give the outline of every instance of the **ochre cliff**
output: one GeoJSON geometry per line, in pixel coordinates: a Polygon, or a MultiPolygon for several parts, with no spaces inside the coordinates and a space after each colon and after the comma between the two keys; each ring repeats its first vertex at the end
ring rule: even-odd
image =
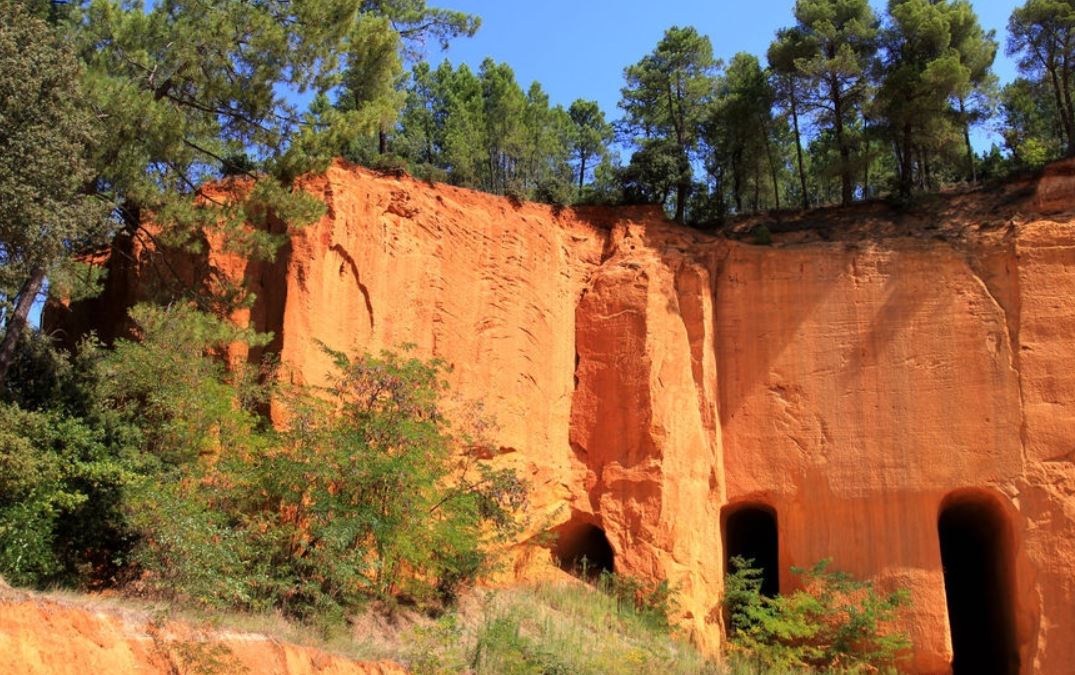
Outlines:
{"type": "MultiPolygon", "coordinates": [[[[452,365],[451,388],[461,399],[480,400],[496,424],[497,461],[515,467],[533,485],[530,537],[549,526],[560,533],[560,552],[585,550],[595,532],[608,538],[617,572],[670,582],[678,591],[682,623],[702,646],[715,651],[721,642],[721,596],[730,516],[747,507],[775,517],[781,588],[796,583],[788,569],[831,557],[834,567],[912,592],[913,603],[900,622],[915,644],[907,669],[925,673],[948,673],[952,658],[950,614],[975,612],[947,597],[938,522],[973,531],[983,523],[991,547],[990,593],[1001,597],[994,637],[1023,673],[1067,673],[1075,654],[1075,368],[1075,228],[1063,210],[1075,207],[1064,170],[993,216],[952,228],[887,229],[884,236],[780,236],[768,247],[700,234],[669,223],[654,209],[556,209],[337,165],[305,186],[325,201],[328,213],[316,224],[295,232],[276,263],[252,265],[222,257],[216,263],[258,292],[258,303],[240,319],[272,333],[286,371],[296,381],[323,382],[331,364],[317,343],[356,353],[415,343],[419,354],[443,358],[452,365]]],[[[516,576],[536,575],[555,553],[523,544],[514,551],[516,576]]],[[[132,297],[130,273],[113,275],[112,299],[132,297]]]]}
{"type": "Polygon", "coordinates": [[[181,622],[152,622],[144,613],[107,606],[95,606],[14,592],[0,588],[0,672],[16,675],[48,675],[98,673],[131,673],[173,675],[204,673],[245,673],[271,675],[405,675],[407,670],[391,662],[360,662],[305,647],[283,643],[265,636],[253,634],[206,632],[181,622]]]}

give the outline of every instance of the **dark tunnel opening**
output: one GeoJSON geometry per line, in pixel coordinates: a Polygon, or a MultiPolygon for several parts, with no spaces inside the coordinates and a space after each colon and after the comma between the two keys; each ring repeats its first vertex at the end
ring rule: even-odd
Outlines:
{"type": "Polygon", "coordinates": [[[604,572],[614,572],[614,552],[603,530],[595,525],[584,523],[566,527],[560,531],[555,554],[562,569],[589,577],[597,576],[604,572]]]}
{"type": "Polygon", "coordinates": [[[978,494],[951,497],[942,508],[938,523],[938,528],[953,652],[953,675],[1006,675],[1019,673],[1019,660],[1013,612],[1013,549],[1010,531],[998,504],[988,496],[978,494]]]}
{"type": "Polygon", "coordinates": [[[768,597],[775,597],[779,592],[778,532],[776,513],[769,507],[754,505],[736,507],[727,513],[724,524],[725,544],[725,572],[730,573],[735,571],[732,561],[736,556],[753,560],[753,566],[762,571],[762,581],[761,592],[768,597]]]}

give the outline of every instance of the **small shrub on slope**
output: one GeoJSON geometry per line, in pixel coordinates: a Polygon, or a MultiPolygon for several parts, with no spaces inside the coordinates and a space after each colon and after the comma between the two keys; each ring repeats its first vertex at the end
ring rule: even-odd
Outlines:
{"type": "Polygon", "coordinates": [[[878,595],[870,582],[856,580],[846,573],[829,570],[830,560],[821,561],[809,569],[791,568],[803,581],[803,588],[789,595],[770,598],[761,595],[761,571],[751,566],[752,561],[736,557],[731,561],[734,572],[726,578],[725,605],[729,621],[728,625],[730,653],[752,662],[762,672],[766,669],[780,670],[813,669],[843,672],[870,672],[893,667],[910,642],[906,635],[886,631],[885,627],[910,600],[904,589],[885,596],[878,595]]]}

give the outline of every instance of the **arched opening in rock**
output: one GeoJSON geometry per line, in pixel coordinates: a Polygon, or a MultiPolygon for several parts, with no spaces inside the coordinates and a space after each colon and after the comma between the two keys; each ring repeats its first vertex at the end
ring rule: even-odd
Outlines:
{"type": "Polygon", "coordinates": [[[614,572],[614,552],[604,532],[601,528],[589,523],[570,523],[559,531],[555,555],[562,569],[586,576],[596,576],[606,572],[614,572]]]}
{"type": "Polygon", "coordinates": [[[945,499],[939,515],[938,530],[953,651],[953,674],[958,675],[981,675],[1019,673],[1019,660],[1013,611],[1013,544],[1009,524],[996,500],[984,492],[970,491],[956,493],[945,499]]]}
{"type": "Polygon", "coordinates": [[[768,597],[775,597],[779,592],[778,526],[775,510],[765,505],[750,504],[730,506],[725,513],[723,526],[725,549],[725,573],[731,573],[735,571],[732,560],[737,557],[753,560],[752,566],[762,571],[762,581],[761,592],[768,597]]]}

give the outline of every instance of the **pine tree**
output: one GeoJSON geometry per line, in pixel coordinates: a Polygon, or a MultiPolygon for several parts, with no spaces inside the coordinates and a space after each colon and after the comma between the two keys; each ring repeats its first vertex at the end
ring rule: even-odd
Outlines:
{"type": "Polygon", "coordinates": [[[686,205],[692,184],[691,158],[698,146],[700,130],[714,86],[714,75],[719,63],[714,59],[710,40],[691,27],[668,29],[653,52],[625,70],[626,86],[621,90],[622,98],[620,106],[625,112],[627,125],[634,134],[639,151],[631,162],[639,170],[636,175],[652,177],[658,168],[663,177],[659,182],[671,182],[675,188],[675,221],[684,222],[686,205]],[[640,166],[643,159],[651,164],[647,167],[640,166]]]}
{"type": "Polygon", "coordinates": [[[899,158],[900,196],[909,197],[914,186],[916,167],[919,186],[924,189],[932,186],[935,169],[931,159],[957,138],[964,141],[970,133],[953,102],[965,101],[975,88],[975,79],[983,83],[990,70],[982,54],[989,54],[989,37],[981,31],[968,5],[964,1],[894,0],[889,5],[889,22],[884,32],[887,57],[883,82],[877,97],[877,110],[889,130],[899,158]],[[960,120],[961,135],[951,122],[960,120]]]}
{"type": "Polygon", "coordinates": [[[62,266],[72,264],[71,255],[101,245],[108,203],[93,198],[88,187],[92,174],[86,155],[101,135],[81,90],[81,70],[74,56],[63,44],[60,36],[41,19],[26,11],[21,1],[0,0],[0,316],[4,321],[3,337],[0,341],[0,391],[3,387],[19,340],[26,326],[31,307],[42,291],[47,276],[59,273],[62,266]]]}
{"type": "Polygon", "coordinates": [[[592,168],[591,161],[605,156],[608,144],[612,138],[612,127],[607,123],[603,112],[596,101],[581,99],[577,99],[571,105],[568,111],[573,127],[572,136],[572,155],[578,166],[578,190],[583,189],[588,169],[592,168]]]}
{"type": "Polygon", "coordinates": [[[867,102],[871,72],[878,46],[878,22],[867,0],[797,0],[794,12],[797,23],[795,28],[810,47],[810,55],[796,58],[794,63],[808,84],[805,91],[807,105],[815,111],[823,125],[832,131],[839,157],[837,169],[841,182],[841,202],[846,205],[853,201],[855,182],[855,168],[852,158],[854,147],[852,131],[861,117],[861,110],[867,102]]]}
{"type": "Polygon", "coordinates": [[[724,164],[718,170],[720,175],[731,175],[731,193],[736,213],[745,213],[744,200],[749,200],[750,211],[758,211],[764,202],[779,208],[779,175],[783,160],[774,140],[773,92],[757,58],[742,51],[734,56],[720,82],[707,129],[707,142],[712,154],[711,163],[724,164]]]}
{"type": "Polygon", "coordinates": [[[404,102],[404,95],[397,85],[402,77],[401,42],[399,35],[391,26],[387,17],[373,15],[363,15],[356,21],[350,41],[347,62],[337,99],[337,106],[340,110],[360,117],[354,124],[360,127],[372,127],[376,129],[378,140],[378,153],[384,155],[388,150],[388,133],[397,121],[404,102]]]}
{"type": "Polygon", "coordinates": [[[1009,21],[1009,38],[1007,49],[1009,55],[1019,56],[1019,69],[1029,79],[1047,82],[1054,100],[1059,123],[1063,131],[1067,155],[1075,155],[1075,105],[1072,100],[1073,72],[1075,68],[1075,3],[1071,0],[1030,0],[1013,12],[1009,21]]]}
{"type": "Polygon", "coordinates": [[[801,204],[804,209],[809,207],[809,193],[804,163],[800,121],[803,109],[804,89],[807,85],[806,79],[798,66],[799,61],[811,57],[813,47],[802,32],[794,28],[778,30],[776,38],[769,48],[767,55],[774,85],[774,93],[776,100],[787,112],[791,120],[794,137],[801,204]]]}
{"type": "Polygon", "coordinates": [[[966,150],[968,175],[972,182],[977,182],[977,170],[974,152],[970,136],[971,128],[982,123],[992,115],[996,104],[997,90],[997,78],[992,69],[998,48],[994,30],[985,31],[980,24],[978,17],[969,0],[952,3],[949,22],[953,46],[960,55],[961,61],[969,70],[970,92],[957,92],[955,100],[963,133],[964,144],[966,150]]]}

